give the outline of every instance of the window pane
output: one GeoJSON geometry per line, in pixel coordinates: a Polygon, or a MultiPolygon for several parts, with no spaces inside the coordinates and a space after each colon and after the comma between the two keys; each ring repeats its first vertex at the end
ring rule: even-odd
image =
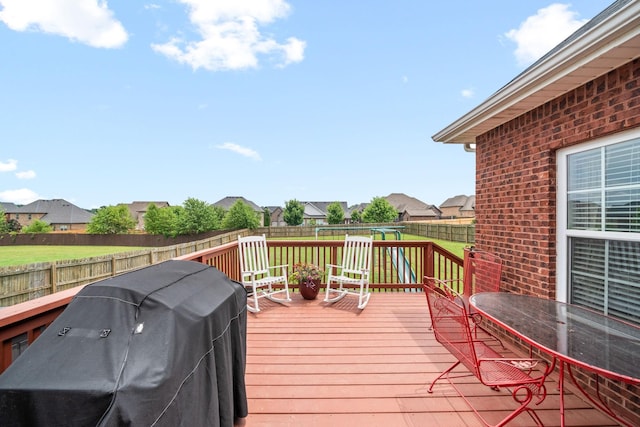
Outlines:
{"type": "Polygon", "coordinates": [[[610,314],[629,321],[640,323],[640,262],[640,242],[614,241],[609,242],[608,270],[609,274],[608,293],[608,314],[610,314]]]}
{"type": "Polygon", "coordinates": [[[593,230],[601,230],[601,191],[591,192],[581,192],[568,195],[568,229],[593,230]]]}
{"type": "Polygon", "coordinates": [[[573,154],[568,157],[568,191],[573,191],[600,188],[602,184],[601,181],[601,149],[594,149],[585,152],[573,154]]]}
{"type": "Polygon", "coordinates": [[[640,140],[636,140],[612,145],[606,148],[606,187],[634,185],[640,184],[640,140]]]}
{"type": "Polygon", "coordinates": [[[640,323],[640,262],[640,242],[572,238],[570,245],[572,265],[571,263],[570,280],[571,289],[569,301],[631,322],[640,323]]]}
{"type": "Polygon", "coordinates": [[[605,311],[604,289],[605,279],[605,242],[600,240],[590,239],[582,239],[572,238],[570,247],[571,255],[570,286],[571,291],[569,302],[588,307],[603,312],[605,311]]]}
{"type": "Polygon", "coordinates": [[[606,214],[606,231],[636,232],[640,232],[640,188],[636,189],[632,189],[612,191],[607,191],[606,196],[606,203],[607,207],[606,214]]]}

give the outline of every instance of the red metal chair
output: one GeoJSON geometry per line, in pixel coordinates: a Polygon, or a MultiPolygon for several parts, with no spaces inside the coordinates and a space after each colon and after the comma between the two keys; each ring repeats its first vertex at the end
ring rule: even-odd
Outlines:
{"type": "Polygon", "coordinates": [[[436,340],[446,348],[458,360],[431,382],[428,392],[432,394],[435,383],[441,379],[445,379],[449,382],[486,426],[490,425],[473,406],[457,386],[453,379],[473,375],[483,384],[497,390],[501,387],[510,389],[512,397],[519,405],[495,426],[503,426],[523,412],[527,412],[538,426],[543,425],[539,417],[529,405],[533,402],[538,406],[546,396],[545,378],[553,370],[547,361],[527,358],[505,358],[482,341],[475,340],[471,331],[468,314],[463,303],[463,297],[447,287],[441,288],[428,283],[423,286],[427,298],[432,325],[436,340]],[[469,372],[453,372],[458,365],[463,365],[469,372]],[[545,367],[541,373],[539,368],[545,367]]]}
{"type": "Polygon", "coordinates": [[[425,282],[440,287],[446,287],[450,289],[455,293],[460,293],[466,309],[473,321],[471,326],[474,333],[474,337],[478,339],[478,329],[482,330],[489,338],[496,341],[504,348],[502,341],[479,324],[482,322],[482,317],[471,308],[468,304],[468,298],[475,293],[484,292],[499,292],[502,272],[502,260],[494,254],[484,251],[480,251],[471,246],[464,249],[463,278],[443,279],[425,276],[425,282]]]}
{"type": "MultiPolygon", "coordinates": [[[[463,289],[466,301],[472,294],[483,292],[499,292],[500,288],[502,269],[502,260],[496,255],[489,252],[476,250],[474,247],[465,248],[464,267],[464,280],[463,289]]],[[[504,346],[501,340],[485,328],[481,326],[482,316],[467,304],[466,308],[474,324],[472,325],[476,338],[478,329],[486,333],[490,338],[496,340],[504,349],[504,346]]]]}

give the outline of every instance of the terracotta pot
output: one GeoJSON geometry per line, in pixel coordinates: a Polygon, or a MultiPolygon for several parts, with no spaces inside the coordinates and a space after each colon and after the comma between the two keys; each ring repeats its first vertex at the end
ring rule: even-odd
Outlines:
{"type": "Polygon", "coordinates": [[[298,283],[298,287],[301,294],[304,299],[311,300],[316,299],[317,296],[320,289],[320,280],[311,280],[311,284],[303,283],[298,283]]]}

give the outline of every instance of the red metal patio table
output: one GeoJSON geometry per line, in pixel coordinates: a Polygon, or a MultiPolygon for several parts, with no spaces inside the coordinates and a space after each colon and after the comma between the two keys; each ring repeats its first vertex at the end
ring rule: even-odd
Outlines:
{"type": "Polygon", "coordinates": [[[633,325],[580,306],[532,296],[501,292],[476,293],[469,298],[469,304],[482,315],[531,345],[551,355],[559,364],[559,376],[561,425],[564,426],[564,401],[563,394],[565,366],[572,380],[578,388],[591,402],[620,423],[627,425],[631,424],[617,416],[599,397],[597,400],[588,395],[575,380],[570,366],[575,365],[601,376],[640,386],[640,328],[633,325]]]}

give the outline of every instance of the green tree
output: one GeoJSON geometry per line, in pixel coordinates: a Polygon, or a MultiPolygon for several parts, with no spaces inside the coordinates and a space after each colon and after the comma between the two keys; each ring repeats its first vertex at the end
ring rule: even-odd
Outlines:
{"type": "Polygon", "coordinates": [[[10,231],[9,228],[8,222],[6,218],[6,214],[4,210],[0,207],[0,233],[6,233],[10,231]]]}
{"type": "Polygon", "coordinates": [[[361,223],[362,221],[362,217],[361,219],[362,214],[360,210],[356,209],[351,212],[351,222],[354,223],[361,223]]]}
{"type": "Polygon", "coordinates": [[[24,233],[48,233],[52,231],[53,227],[49,224],[41,220],[36,219],[29,225],[22,228],[21,231],[24,233]]]}
{"type": "Polygon", "coordinates": [[[391,222],[397,219],[397,211],[387,200],[382,197],[374,197],[368,206],[367,206],[362,213],[362,221],[366,223],[380,223],[391,222]]]}
{"type": "Polygon", "coordinates": [[[8,232],[20,232],[22,228],[22,226],[17,219],[11,219],[7,221],[6,222],[6,228],[8,232]]]}
{"type": "Polygon", "coordinates": [[[188,198],[183,204],[183,209],[176,212],[177,214],[177,234],[182,235],[191,235],[203,233],[214,230],[219,229],[221,225],[220,220],[216,212],[212,206],[205,202],[194,198],[188,198]]]}
{"type": "Polygon", "coordinates": [[[92,234],[126,234],[135,228],[136,222],[126,205],[121,204],[114,206],[109,206],[101,207],[92,218],[87,227],[87,233],[92,234]]]}
{"type": "Polygon", "coordinates": [[[271,213],[269,209],[270,208],[265,207],[263,213],[263,226],[268,227],[271,225],[271,213]]]}
{"type": "Polygon", "coordinates": [[[221,228],[224,218],[225,217],[227,213],[224,208],[223,208],[219,206],[215,206],[211,205],[212,209],[214,213],[216,224],[219,224],[218,229],[221,228]]]}
{"type": "Polygon", "coordinates": [[[304,218],[304,205],[300,202],[295,199],[291,199],[285,203],[285,207],[283,213],[283,218],[286,224],[292,226],[302,225],[304,218]]]}
{"type": "Polygon", "coordinates": [[[339,202],[332,202],[327,207],[327,222],[330,224],[340,224],[344,223],[344,210],[339,202]]]}
{"type": "Polygon", "coordinates": [[[175,237],[177,234],[176,220],[177,216],[174,208],[169,206],[167,207],[159,208],[153,203],[148,205],[144,218],[145,231],[150,234],[157,235],[162,235],[166,237],[175,237]]]}
{"type": "Polygon", "coordinates": [[[241,200],[237,200],[230,208],[224,218],[222,225],[224,229],[242,229],[246,228],[250,229],[254,229],[260,226],[260,215],[256,212],[247,204],[241,200]]]}

